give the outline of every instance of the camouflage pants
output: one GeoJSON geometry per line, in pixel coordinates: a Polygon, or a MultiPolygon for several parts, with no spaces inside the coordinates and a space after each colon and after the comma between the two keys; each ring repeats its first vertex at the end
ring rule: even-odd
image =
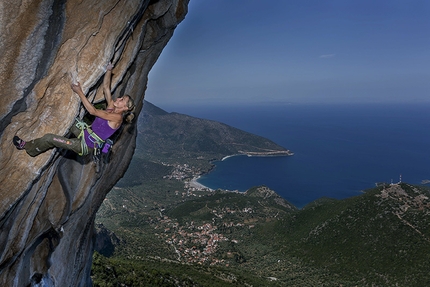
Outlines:
{"type": "Polygon", "coordinates": [[[55,147],[61,148],[65,149],[70,150],[78,154],[82,152],[81,141],[80,139],[74,138],[71,139],[64,137],[52,134],[45,134],[43,137],[26,142],[25,147],[26,152],[31,156],[34,157],[46,151],[55,147]]]}

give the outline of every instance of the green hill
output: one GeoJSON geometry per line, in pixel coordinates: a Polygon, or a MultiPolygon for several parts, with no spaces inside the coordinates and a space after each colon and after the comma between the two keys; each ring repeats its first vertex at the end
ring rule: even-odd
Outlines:
{"type": "Polygon", "coordinates": [[[427,188],[413,186],[406,184],[401,184],[382,187],[371,190],[360,196],[340,201],[335,201],[311,204],[299,212],[292,218],[287,218],[284,223],[285,230],[292,230],[285,233],[293,247],[292,254],[303,259],[308,263],[329,270],[333,274],[348,279],[359,286],[428,286],[430,278],[426,268],[430,262],[430,209],[429,192],[427,188]]]}
{"type": "Polygon", "coordinates": [[[150,134],[149,138],[138,143],[138,149],[127,174],[109,194],[99,212],[97,222],[104,225],[100,234],[111,237],[97,242],[111,241],[107,247],[110,253],[114,245],[113,256],[108,258],[95,253],[93,275],[94,286],[160,286],[429,286],[430,278],[427,270],[430,262],[430,211],[429,190],[424,187],[405,184],[385,185],[367,191],[359,196],[343,200],[322,198],[299,210],[268,188],[263,186],[253,188],[244,193],[198,189],[189,185],[190,179],[210,167],[208,160],[238,152],[229,143],[248,138],[246,146],[255,147],[259,140],[262,146],[275,149],[274,144],[224,125],[182,115],[168,113],[151,105],[144,104],[151,111],[142,123],[147,125],[142,137],[150,134]],[[191,140],[198,137],[203,142],[212,142],[202,147],[216,146],[216,151],[205,152],[205,148],[193,150],[191,140]],[[217,135],[228,133],[233,140],[218,140],[217,135]],[[147,129],[158,127],[171,133],[165,136],[159,130],[151,132],[147,129]],[[204,132],[211,126],[215,131],[204,132]],[[174,148],[175,143],[183,148],[174,148]],[[155,124],[152,120],[164,122],[155,124]],[[180,133],[181,128],[189,128],[180,133]],[[158,144],[157,138],[164,142],[158,144]],[[105,227],[113,233],[106,232],[105,227]]]}

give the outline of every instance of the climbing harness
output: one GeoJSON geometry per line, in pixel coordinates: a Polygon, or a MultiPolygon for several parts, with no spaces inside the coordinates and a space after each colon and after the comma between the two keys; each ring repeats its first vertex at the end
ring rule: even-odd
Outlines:
{"type": "Polygon", "coordinates": [[[78,154],[80,155],[80,156],[89,154],[88,153],[88,147],[85,140],[85,135],[84,131],[87,130],[89,134],[89,140],[94,143],[94,157],[98,159],[100,156],[100,150],[104,153],[108,153],[113,143],[110,139],[107,139],[106,141],[102,139],[92,130],[88,124],[78,118],[76,118],[76,126],[80,131],[80,133],[77,138],[81,140],[81,144],[82,152],[78,154]]]}
{"type": "Polygon", "coordinates": [[[82,152],[78,154],[81,156],[89,154],[89,150],[87,144],[85,140],[85,130],[87,130],[89,134],[88,139],[94,143],[93,154],[93,160],[96,165],[96,172],[99,173],[101,169],[103,164],[109,163],[110,156],[113,143],[113,141],[109,138],[105,140],[101,139],[90,127],[88,124],[76,117],[76,126],[80,131],[79,136],[78,134],[78,139],[80,139],[81,147],[82,152]]]}

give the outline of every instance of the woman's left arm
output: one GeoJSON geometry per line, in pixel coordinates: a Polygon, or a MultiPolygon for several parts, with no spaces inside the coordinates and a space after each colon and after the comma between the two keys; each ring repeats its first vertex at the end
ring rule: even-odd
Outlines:
{"type": "Polygon", "coordinates": [[[103,83],[103,91],[106,101],[108,110],[114,107],[113,104],[111,92],[110,88],[112,73],[113,66],[111,62],[110,61],[106,68],[106,72],[104,76],[103,83]]]}

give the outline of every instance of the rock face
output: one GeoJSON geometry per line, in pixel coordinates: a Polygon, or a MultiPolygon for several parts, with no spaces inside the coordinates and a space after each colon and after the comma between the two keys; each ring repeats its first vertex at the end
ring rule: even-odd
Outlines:
{"type": "Polygon", "coordinates": [[[31,139],[49,133],[67,136],[76,116],[82,116],[84,111],[76,94],[71,91],[70,84],[78,80],[92,102],[103,100],[101,85],[106,65],[110,60],[114,63],[112,86],[114,96],[130,94],[137,104],[136,115],[141,111],[148,73],[170,38],[179,22],[183,20],[187,12],[188,0],[1,0],[0,5],[0,138],[0,286],[91,286],[90,273],[93,245],[94,217],[105,196],[127,169],[135,148],[136,125],[128,125],[123,128],[113,148],[112,159],[97,172],[91,156],[83,157],[57,150],[49,151],[35,158],[30,157],[23,151],[16,150],[12,143],[13,136],[17,135],[25,139],[31,139]]]}

